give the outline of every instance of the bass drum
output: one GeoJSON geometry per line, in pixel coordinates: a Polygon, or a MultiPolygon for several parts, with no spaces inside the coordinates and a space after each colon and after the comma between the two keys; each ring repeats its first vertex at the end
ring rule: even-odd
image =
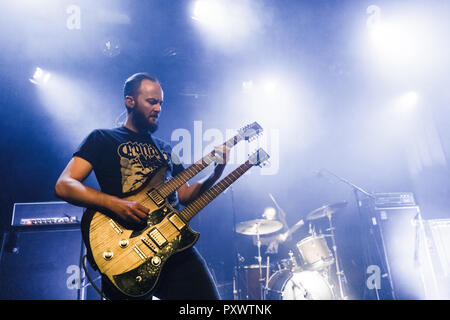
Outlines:
{"type": "Polygon", "coordinates": [[[298,271],[292,272],[289,270],[281,270],[272,275],[268,283],[268,290],[266,296],[266,300],[334,300],[335,297],[329,283],[316,271],[298,271]]]}

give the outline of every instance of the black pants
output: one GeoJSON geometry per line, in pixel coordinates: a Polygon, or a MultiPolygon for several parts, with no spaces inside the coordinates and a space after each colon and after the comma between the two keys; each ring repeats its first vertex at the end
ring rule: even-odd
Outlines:
{"type": "MultiPolygon", "coordinates": [[[[195,248],[192,247],[174,255],[167,261],[163,268],[157,285],[152,294],[159,299],[164,300],[219,300],[220,297],[210,272],[204,260],[195,248]]],[[[130,299],[113,286],[108,279],[102,276],[102,290],[107,298],[114,300],[123,299],[130,299]]],[[[142,299],[152,299],[151,295],[142,299]]]]}

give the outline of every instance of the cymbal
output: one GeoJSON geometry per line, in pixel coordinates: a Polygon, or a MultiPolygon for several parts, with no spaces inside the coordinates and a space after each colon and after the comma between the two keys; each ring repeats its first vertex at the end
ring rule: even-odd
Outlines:
{"type": "Polygon", "coordinates": [[[343,208],[347,206],[347,201],[342,201],[344,202],[340,202],[328,205],[325,205],[312,211],[307,215],[306,220],[313,220],[328,216],[343,208]]]}
{"type": "Polygon", "coordinates": [[[276,220],[254,219],[256,220],[245,221],[238,224],[236,228],[236,232],[241,234],[248,235],[258,235],[256,234],[262,235],[272,233],[277,231],[282,228],[282,223],[276,220]]]}

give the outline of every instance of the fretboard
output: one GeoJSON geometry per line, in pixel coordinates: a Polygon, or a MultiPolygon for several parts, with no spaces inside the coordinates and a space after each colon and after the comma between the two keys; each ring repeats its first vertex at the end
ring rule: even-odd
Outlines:
{"type": "Polygon", "coordinates": [[[232,172],[211,188],[205,192],[183,209],[180,211],[180,215],[187,221],[191,219],[201,210],[214,199],[231,185],[235,181],[240,177],[253,166],[249,161],[247,161],[232,172]]]}
{"type": "MultiPolygon", "coordinates": [[[[214,161],[215,156],[215,152],[214,150],[190,166],[170,180],[166,182],[158,188],[159,193],[165,198],[167,197],[181,186],[184,184],[214,161]]],[[[224,146],[231,147],[237,144],[242,138],[240,135],[236,135],[223,143],[224,146]]]]}

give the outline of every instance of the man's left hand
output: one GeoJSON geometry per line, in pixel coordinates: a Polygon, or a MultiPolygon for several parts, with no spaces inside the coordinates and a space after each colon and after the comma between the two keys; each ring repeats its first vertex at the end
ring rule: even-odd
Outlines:
{"type": "Polygon", "coordinates": [[[224,170],[225,166],[226,163],[229,157],[229,148],[225,146],[221,145],[222,146],[216,146],[214,150],[216,159],[215,162],[214,173],[214,177],[219,178],[222,174],[224,170]]]}

